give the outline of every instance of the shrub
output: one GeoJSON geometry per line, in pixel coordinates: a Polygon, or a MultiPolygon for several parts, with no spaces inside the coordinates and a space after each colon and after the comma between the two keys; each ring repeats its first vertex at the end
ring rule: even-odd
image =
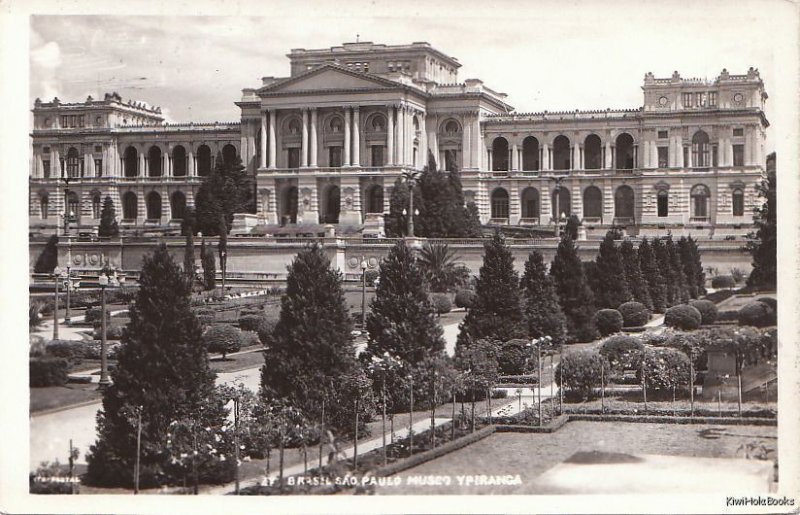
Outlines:
{"type": "MultiPolygon", "coordinates": [[[[102,307],[94,307],[86,310],[85,314],[84,323],[91,325],[97,325],[101,324],[101,317],[102,307]]],[[[110,321],[110,313],[107,309],[106,314],[106,318],[107,322],[110,321]]]]}
{"type": "Polygon", "coordinates": [[[776,314],[777,316],[777,299],[770,297],[761,297],[757,299],[756,300],[765,304],[771,308],[776,314]]]}
{"type": "Polygon", "coordinates": [[[513,339],[502,343],[498,357],[498,366],[502,375],[519,375],[524,373],[527,359],[530,353],[526,351],[527,340],[519,339],[513,339]]]}
{"type": "Polygon", "coordinates": [[[711,283],[712,287],[717,289],[732,288],[736,286],[736,282],[732,276],[728,275],[720,275],[712,278],[711,283]]]}
{"type": "Polygon", "coordinates": [[[606,336],[621,331],[623,324],[623,317],[620,312],[614,309],[601,309],[595,313],[593,321],[597,329],[602,336],[606,336]]]}
{"type": "Polygon", "coordinates": [[[739,325],[745,326],[766,327],[764,326],[774,325],[775,313],[766,303],[759,301],[755,301],[747,304],[740,309],[738,313],[738,319],[739,325]]]}
{"type": "Polygon", "coordinates": [[[594,388],[599,387],[603,373],[607,384],[610,373],[610,366],[607,359],[595,350],[585,349],[563,355],[556,370],[556,382],[561,388],[562,378],[564,388],[580,395],[584,398],[588,398],[594,388]]]}
{"type": "Polygon", "coordinates": [[[434,309],[438,315],[450,312],[452,308],[452,304],[449,298],[446,294],[433,294],[431,298],[434,309]]]}
{"type": "Polygon", "coordinates": [[[637,327],[645,325],[650,319],[651,313],[645,305],[639,302],[632,301],[621,304],[618,309],[623,319],[623,327],[637,327]]]}
{"type": "Polygon", "coordinates": [[[364,272],[365,277],[365,281],[368,286],[374,286],[375,282],[379,277],[379,270],[375,269],[369,269],[364,272]]]}
{"type": "Polygon", "coordinates": [[[699,331],[691,334],[679,332],[674,333],[668,337],[664,343],[664,347],[672,348],[680,351],[693,359],[695,370],[702,370],[706,368],[707,362],[707,357],[706,348],[709,344],[718,342],[720,338],[719,333],[706,331],[699,331]]]}
{"type": "MultiPolygon", "coordinates": [[[[89,341],[82,342],[83,346],[83,356],[87,359],[101,359],[101,350],[102,344],[101,340],[91,340],[89,341]]],[[[116,354],[121,345],[119,342],[107,342],[107,359],[116,359],[116,354]]]]}
{"type": "Polygon", "coordinates": [[[240,347],[248,347],[262,344],[259,337],[257,332],[253,331],[241,331],[241,340],[240,347]]]}
{"type": "Polygon", "coordinates": [[[256,330],[256,332],[262,344],[266,344],[268,340],[274,332],[275,327],[277,323],[277,319],[268,317],[264,317],[261,321],[260,324],[256,330]]]}
{"type": "Polygon", "coordinates": [[[645,374],[646,387],[655,390],[669,390],[676,388],[688,386],[689,376],[689,358],[679,350],[667,347],[650,349],[643,353],[643,365],[637,373],[637,378],[641,381],[642,368],[645,374]]]}
{"type": "Polygon", "coordinates": [[[29,355],[32,357],[38,357],[44,355],[46,349],[45,340],[43,337],[36,335],[29,335],[29,355]]]}
{"type": "Polygon", "coordinates": [[[665,314],[664,323],[666,326],[685,330],[693,330],[700,327],[702,320],[702,315],[696,308],[686,304],[682,304],[668,308],[665,314]]]}
{"type": "MultiPolygon", "coordinates": [[[[107,340],[121,340],[124,329],[124,326],[116,325],[108,325],[107,327],[106,336],[107,340]]],[[[96,327],[93,333],[93,340],[102,340],[101,327],[96,327]]]]}
{"type": "Polygon", "coordinates": [[[221,324],[209,328],[203,335],[203,341],[206,346],[209,353],[221,353],[223,361],[227,354],[233,352],[240,350],[242,341],[241,331],[239,329],[227,324],[221,324]]]}
{"type": "Polygon", "coordinates": [[[608,361],[613,369],[619,371],[623,371],[627,369],[633,369],[637,368],[643,348],[643,344],[636,338],[624,335],[619,335],[608,338],[602,345],[599,351],[608,361]]]}
{"type": "Polygon", "coordinates": [[[659,346],[663,346],[668,338],[669,334],[665,332],[656,333],[650,332],[644,332],[640,337],[640,339],[644,345],[659,346]]]}
{"type": "Polygon", "coordinates": [[[735,267],[730,270],[730,274],[735,283],[740,283],[745,279],[745,275],[744,271],[738,268],[735,267]]]}
{"type": "Polygon", "coordinates": [[[689,305],[697,309],[701,315],[701,325],[708,325],[712,324],[717,320],[718,314],[718,308],[714,303],[708,300],[690,300],[689,305]]]}
{"type": "Polygon", "coordinates": [[[58,357],[44,357],[40,358],[34,358],[29,361],[29,374],[30,372],[29,387],[35,387],[60,386],[66,384],[68,378],[67,373],[69,364],[66,359],[58,357]]]}
{"type": "Polygon", "coordinates": [[[460,308],[470,308],[473,304],[476,298],[476,294],[474,290],[468,289],[457,290],[455,297],[455,305],[460,308]]]}
{"type": "Polygon", "coordinates": [[[238,321],[239,328],[243,331],[258,331],[259,326],[266,320],[266,316],[262,314],[248,314],[240,317],[238,321]]]}

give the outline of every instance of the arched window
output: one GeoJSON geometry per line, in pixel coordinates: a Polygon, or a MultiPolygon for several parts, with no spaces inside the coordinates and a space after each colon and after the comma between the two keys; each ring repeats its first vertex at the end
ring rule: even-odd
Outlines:
{"type": "Polygon", "coordinates": [[[539,161],[539,143],[538,139],[532,136],[528,136],[523,140],[522,169],[526,171],[540,170],[539,161]]]}
{"type": "Polygon", "coordinates": [[[491,219],[509,219],[509,196],[507,191],[503,188],[497,188],[492,192],[491,199],[491,219]]]}
{"type": "Polygon", "coordinates": [[[565,135],[560,135],[554,139],[552,153],[553,157],[553,170],[569,170],[571,166],[570,145],[569,139],[565,135]]]}
{"type": "Polygon", "coordinates": [[[147,220],[160,220],[161,216],[161,209],[162,207],[160,194],[154,191],[152,191],[147,195],[146,200],[147,220]]]}
{"type": "Polygon", "coordinates": [[[92,196],[92,209],[93,219],[100,219],[102,210],[102,200],[100,195],[101,194],[97,193],[92,196]]]}
{"type": "Polygon", "coordinates": [[[162,175],[162,153],[159,147],[153,145],[148,152],[148,175],[151,177],[158,177],[162,175]]]}
{"type": "Polygon", "coordinates": [[[623,185],[618,187],[615,193],[615,218],[632,221],[634,218],[634,190],[629,186],[623,185]]]}
{"type": "Polygon", "coordinates": [[[744,216],[744,194],[742,190],[738,188],[733,191],[732,196],[732,200],[733,216],[744,216]]]}
{"type": "Polygon", "coordinates": [[[616,169],[634,169],[634,142],[631,135],[627,133],[621,133],[616,139],[616,169]]]}
{"type": "Polygon", "coordinates": [[[445,166],[445,170],[449,172],[455,171],[458,165],[458,151],[455,149],[444,149],[445,166]]]}
{"type": "Polygon", "coordinates": [[[321,223],[326,223],[335,224],[339,223],[340,205],[341,198],[340,193],[340,187],[333,185],[328,188],[324,197],[324,208],[321,223]]]}
{"type": "Polygon", "coordinates": [[[186,171],[187,171],[186,151],[184,147],[179,145],[173,149],[172,160],[172,164],[173,176],[180,177],[187,175],[186,171]]]}
{"type": "Polygon", "coordinates": [[[502,137],[496,137],[492,144],[492,171],[509,171],[509,156],[508,141],[502,137]]]}
{"type": "Polygon", "coordinates": [[[376,115],[372,117],[370,125],[373,132],[382,132],[386,131],[386,124],[387,126],[386,118],[382,115],[376,115]]]}
{"type": "Polygon", "coordinates": [[[692,159],[693,167],[697,167],[702,168],[710,166],[709,151],[709,136],[704,131],[700,130],[695,133],[692,139],[692,159]]]}
{"type": "Polygon", "coordinates": [[[561,186],[556,190],[555,188],[552,193],[552,215],[554,219],[559,218],[562,213],[566,219],[571,215],[571,196],[569,188],[565,186],[561,186]]]}
{"type": "Polygon", "coordinates": [[[587,136],[584,142],[584,169],[601,169],[603,164],[602,159],[602,143],[599,136],[592,134],[587,136]]]}
{"type": "MultiPolygon", "coordinates": [[[[328,126],[328,132],[333,133],[341,133],[343,129],[343,122],[341,117],[337,116],[333,116],[329,121],[328,126]]],[[[291,134],[292,127],[290,123],[289,129],[291,134]]]]}
{"type": "Polygon", "coordinates": [[[281,225],[292,224],[297,224],[298,200],[298,189],[294,186],[290,186],[284,189],[281,205],[281,225]]]}
{"type": "Polygon", "coordinates": [[[69,222],[72,223],[77,221],[80,216],[80,204],[79,197],[77,193],[73,191],[69,191],[67,199],[67,204],[69,216],[69,222]]]}
{"type": "Polygon", "coordinates": [[[657,194],[657,217],[664,217],[668,216],[669,210],[669,192],[665,189],[660,189],[657,194]]]}
{"type": "Polygon", "coordinates": [[[366,213],[384,213],[383,198],[384,200],[383,187],[380,185],[372,185],[367,191],[367,196],[366,213]]]}
{"type": "Polygon", "coordinates": [[[67,176],[71,178],[78,178],[82,176],[82,162],[79,153],[77,149],[73,147],[70,147],[67,153],[66,164],[67,176]]]}
{"type": "Polygon", "coordinates": [[[40,218],[44,220],[48,218],[49,214],[49,197],[46,193],[40,196],[40,218]]]}
{"type": "Polygon", "coordinates": [[[293,118],[289,123],[287,127],[288,128],[288,132],[290,135],[294,135],[299,134],[301,129],[301,125],[300,121],[296,118],[293,118]]]}
{"type": "Polygon", "coordinates": [[[123,196],[123,218],[126,220],[130,220],[135,221],[138,216],[138,201],[137,197],[135,193],[128,191],[123,196]]]}
{"type": "Polygon", "coordinates": [[[186,209],[186,198],[183,192],[179,191],[175,191],[170,198],[171,218],[174,220],[181,220],[184,218],[186,209]]]}
{"type": "Polygon", "coordinates": [[[125,149],[124,155],[124,177],[134,177],[138,176],[138,152],[134,147],[130,146],[125,149]]]}
{"type": "Polygon", "coordinates": [[[232,144],[226,144],[222,150],[222,154],[223,162],[227,165],[232,165],[235,161],[237,156],[237,152],[236,147],[232,144]]]}
{"type": "Polygon", "coordinates": [[[710,195],[709,189],[704,185],[695,185],[690,192],[692,208],[692,218],[703,220],[708,218],[708,207],[710,195]]]}
{"type": "Polygon", "coordinates": [[[537,189],[532,187],[528,187],[523,190],[521,197],[521,203],[522,219],[538,219],[540,211],[539,200],[539,193],[537,189]]]}
{"type": "Polygon", "coordinates": [[[210,174],[211,170],[212,163],[211,152],[210,147],[206,145],[202,145],[198,148],[197,155],[197,171],[199,176],[206,176],[210,174]]]}
{"type": "Polygon", "coordinates": [[[600,220],[602,217],[602,192],[597,186],[589,186],[584,190],[583,197],[583,216],[587,219],[595,219],[600,220]]]}
{"type": "Polygon", "coordinates": [[[452,137],[457,136],[461,131],[460,124],[454,120],[450,120],[445,123],[444,128],[444,135],[452,137]]]}

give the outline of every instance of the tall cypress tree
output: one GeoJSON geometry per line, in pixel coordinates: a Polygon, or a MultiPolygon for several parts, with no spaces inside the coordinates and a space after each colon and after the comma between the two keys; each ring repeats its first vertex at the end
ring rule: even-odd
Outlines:
{"type": "Polygon", "coordinates": [[[480,223],[479,211],[476,204],[473,202],[469,202],[465,208],[465,225],[464,236],[470,238],[479,238],[483,236],[481,221],[480,223]]]}
{"type": "Polygon", "coordinates": [[[369,338],[367,349],[376,356],[387,352],[408,364],[415,365],[427,357],[441,354],[445,347],[442,328],[436,321],[436,313],[429,299],[424,276],[411,250],[403,241],[398,241],[380,265],[380,278],[366,323],[369,338]]]}
{"type": "Polygon", "coordinates": [[[45,245],[42,251],[35,262],[34,269],[34,273],[52,273],[54,269],[58,266],[58,245],[59,239],[57,235],[51,235],[45,245]]]}
{"type": "Polygon", "coordinates": [[[476,298],[460,327],[457,346],[463,346],[482,338],[488,338],[503,341],[525,337],[527,332],[521,306],[519,286],[519,277],[513,266],[513,258],[501,234],[497,231],[492,239],[485,243],[483,262],[476,285],[476,298]]]}
{"type": "Polygon", "coordinates": [[[189,286],[178,266],[169,255],[163,243],[152,255],[144,258],[136,301],[130,308],[130,321],[122,336],[122,345],[117,354],[117,365],[111,372],[112,384],[104,391],[102,408],[97,417],[97,440],[87,456],[89,481],[93,483],[111,486],[131,486],[137,445],[135,417],[131,416],[135,407],[141,407],[142,416],[140,482],[145,487],[165,482],[164,472],[169,466],[169,455],[166,445],[171,422],[188,418],[196,419],[200,427],[219,428],[225,424],[226,412],[221,402],[213,400],[215,373],[210,369],[205,347],[197,344],[201,338],[201,327],[189,306],[189,286]]]}
{"type": "Polygon", "coordinates": [[[582,265],[577,253],[577,249],[572,238],[566,235],[560,241],[556,255],[550,267],[550,275],[553,277],[560,304],[566,318],[568,337],[574,341],[589,341],[595,337],[596,333],[592,320],[595,311],[593,294],[585,278],[582,265]]]}
{"type": "Polygon", "coordinates": [[[627,284],[625,270],[615,242],[613,231],[609,231],[601,242],[596,260],[597,268],[596,272],[598,275],[597,280],[600,287],[595,292],[595,306],[599,308],[615,309],[621,304],[631,300],[631,294],[627,284]]]}
{"type": "Polygon", "coordinates": [[[626,280],[632,296],[634,300],[643,304],[651,310],[653,309],[653,303],[649,291],[648,284],[641,270],[638,252],[633,246],[630,240],[624,240],[621,244],[619,250],[625,272],[626,280]]]}
{"type": "Polygon", "coordinates": [[[652,308],[655,313],[663,313],[666,308],[666,287],[664,279],[661,273],[656,255],[652,247],[646,238],[643,238],[639,246],[638,251],[639,263],[641,271],[647,283],[648,290],[652,303],[652,308]]]}
{"type": "Polygon", "coordinates": [[[566,321],[560,306],[552,279],[547,273],[547,269],[542,256],[537,250],[533,250],[526,261],[524,273],[521,280],[521,286],[523,298],[523,309],[528,331],[528,338],[552,337],[554,345],[564,344],[566,335],[565,331],[566,321]]]}
{"type": "Polygon", "coordinates": [[[679,250],[672,238],[666,240],[666,247],[669,254],[669,261],[672,268],[673,277],[675,281],[676,295],[675,303],[687,303],[690,297],[687,285],[687,280],[679,250]]]}
{"type": "MultiPolygon", "coordinates": [[[[284,404],[298,409],[310,420],[319,420],[324,400],[346,392],[355,391],[348,382],[352,379],[357,382],[360,374],[351,333],[352,327],[343,290],[341,273],[331,268],[329,260],[320,246],[315,244],[299,252],[288,268],[286,291],[281,301],[280,317],[266,344],[265,361],[261,374],[261,395],[270,404],[284,404]]],[[[354,413],[353,399],[340,398],[338,403],[327,402],[325,406],[326,423],[338,430],[348,430],[352,423],[344,414],[354,413]]]]}
{"type": "Polygon", "coordinates": [[[188,280],[192,286],[194,282],[195,264],[195,260],[194,227],[195,221],[193,209],[187,208],[182,222],[181,229],[182,233],[185,237],[185,246],[183,268],[188,280]]]}
{"type": "Polygon", "coordinates": [[[201,262],[203,269],[204,285],[206,290],[213,290],[216,286],[216,265],[213,251],[206,246],[204,238],[201,241],[201,262]]]}
{"type": "Polygon", "coordinates": [[[677,281],[672,266],[669,250],[661,239],[654,238],[652,244],[653,253],[657,262],[657,265],[663,279],[664,289],[664,303],[665,309],[676,304],[680,303],[680,294],[677,288],[677,281]]]}
{"type": "Polygon", "coordinates": [[[694,300],[705,293],[704,283],[705,281],[705,275],[702,269],[702,265],[696,243],[692,238],[681,237],[677,244],[677,248],[681,261],[686,282],[686,288],[689,296],[694,300]]]}
{"type": "Polygon", "coordinates": [[[214,169],[203,181],[195,197],[195,204],[197,220],[197,229],[204,234],[209,236],[218,235],[220,227],[219,220],[224,215],[226,227],[231,228],[234,213],[241,212],[251,213],[255,211],[255,198],[252,177],[248,174],[239,157],[227,163],[220,153],[216,158],[214,169]]]}
{"type": "Polygon", "coordinates": [[[753,269],[747,280],[747,285],[768,289],[776,288],[777,274],[777,182],[775,165],[777,156],[773,153],[767,157],[767,177],[758,187],[759,196],[764,199],[762,206],[757,208],[753,218],[757,231],[748,235],[751,239],[745,247],[751,252],[753,269]]]}
{"type": "Polygon", "coordinates": [[[687,245],[690,250],[690,257],[694,263],[695,276],[694,280],[697,286],[698,297],[706,294],[705,283],[706,279],[700,251],[696,241],[690,236],[687,237],[687,245]]]}
{"type": "Polygon", "coordinates": [[[119,229],[116,217],[114,205],[110,196],[106,196],[101,209],[100,222],[98,229],[98,236],[103,237],[115,237],[119,235],[119,229]]]}

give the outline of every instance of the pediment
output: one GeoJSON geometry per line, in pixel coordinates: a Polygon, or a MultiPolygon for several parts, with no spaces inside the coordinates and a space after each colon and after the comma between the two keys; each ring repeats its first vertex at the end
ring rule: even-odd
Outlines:
{"type": "Polygon", "coordinates": [[[385,79],[351,71],[334,65],[327,65],[290,78],[261,88],[258,93],[283,93],[330,90],[345,90],[384,89],[398,87],[398,83],[385,79]]]}

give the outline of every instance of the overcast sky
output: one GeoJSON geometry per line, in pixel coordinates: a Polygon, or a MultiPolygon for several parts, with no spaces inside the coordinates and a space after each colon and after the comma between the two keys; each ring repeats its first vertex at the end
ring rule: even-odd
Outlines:
{"type": "MultiPolygon", "coordinates": [[[[640,107],[643,75],[650,70],[658,77],[668,77],[676,69],[685,77],[715,78],[724,67],[734,74],[745,73],[749,65],[759,68],[768,92],[775,79],[774,55],[779,41],[773,37],[776,18],[766,2],[529,2],[493,2],[491,6],[443,0],[434,5],[408,3],[408,9],[396,8],[402,4],[377,1],[338,4],[335,11],[308,8],[308,4],[271,2],[272,11],[259,10],[263,17],[173,16],[41,16],[31,17],[31,99],[80,101],[108,90],[161,107],[170,121],[235,121],[240,117],[234,102],[240,98],[242,88],[259,86],[262,75],[286,76],[290,72],[286,54],[292,48],[325,48],[357,39],[395,45],[426,40],[439,50],[460,60],[459,79],[481,78],[489,87],[508,94],[508,102],[519,111],[627,108],[640,107]]],[[[766,115],[775,108],[771,97],[766,115]]]]}

